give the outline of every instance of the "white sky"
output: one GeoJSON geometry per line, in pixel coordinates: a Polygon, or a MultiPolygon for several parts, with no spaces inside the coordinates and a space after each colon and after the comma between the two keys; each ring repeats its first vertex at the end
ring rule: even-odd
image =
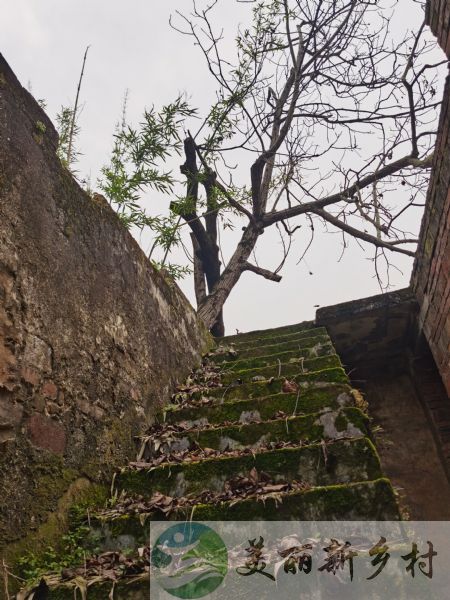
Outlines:
{"type": "MultiPolygon", "coordinates": [[[[145,106],[167,104],[182,90],[189,94],[192,105],[206,109],[214,91],[198,49],[194,48],[190,39],[173,31],[168,24],[169,15],[178,9],[188,11],[190,0],[131,0],[127,2],[116,0],[0,0],[2,18],[0,22],[1,51],[24,86],[30,83],[35,97],[45,99],[49,116],[54,119],[61,105],[72,105],[85,46],[91,44],[81,96],[84,106],[80,121],[81,131],[79,146],[83,154],[78,166],[81,175],[90,174],[94,187],[101,166],[109,161],[113,128],[120,114],[124,90],[129,88],[128,120],[137,124],[145,106]]],[[[365,245],[363,251],[356,242],[349,239],[349,247],[342,260],[338,262],[341,251],[339,234],[323,235],[319,233],[305,261],[295,265],[303,249],[301,236],[283,272],[283,281],[277,284],[245,272],[225,306],[225,320],[228,333],[287,324],[313,318],[316,305],[325,306],[381,292],[369,260],[373,255],[373,248],[365,245]]],[[[274,233],[266,231],[260,242],[258,256],[260,266],[271,268],[277,266],[280,256],[279,241],[274,233]]],[[[233,31],[238,22],[244,20],[249,7],[231,0],[222,0],[221,25],[233,31]]],[[[392,259],[402,272],[391,271],[392,290],[408,285],[412,260],[404,256],[397,255],[392,259]]],[[[400,0],[398,18],[413,28],[421,19],[421,12],[413,0],[400,0]]],[[[192,279],[188,277],[180,286],[193,302],[192,279]]],[[[150,196],[145,199],[145,207],[150,210],[152,199],[158,213],[164,209],[160,201],[150,196]]],[[[150,240],[145,234],[140,241],[144,250],[148,248],[150,240]]],[[[224,251],[229,253],[233,247],[225,242],[224,251]]]]}

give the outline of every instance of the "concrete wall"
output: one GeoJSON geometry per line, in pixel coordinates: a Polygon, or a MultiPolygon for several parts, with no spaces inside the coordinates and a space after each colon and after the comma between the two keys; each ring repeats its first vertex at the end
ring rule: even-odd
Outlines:
{"type": "Polygon", "coordinates": [[[211,340],[178,287],[156,271],[105,201],[93,201],[62,166],[56,156],[57,135],[51,122],[26,90],[19,83],[4,59],[0,56],[0,547],[20,539],[27,531],[36,530],[57,507],[58,498],[82,482],[107,480],[116,466],[125,464],[136,453],[134,437],[151,421],[156,409],[166,401],[177,380],[183,380],[211,340]]]}
{"type": "Polygon", "coordinates": [[[417,302],[411,290],[405,289],[356,300],[318,309],[315,322],[319,326],[325,326],[347,370],[351,370],[361,364],[371,364],[375,370],[377,363],[385,361],[387,356],[394,356],[402,353],[409,343],[415,329],[414,325],[418,309],[417,302]]]}
{"type": "Polygon", "coordinates": [[[447,519],[450,515],[450,401],[426,340],[418,329],[417,317],[420,309],[412,290],[409,288],[319,309],[316,314],[316,324],[327,328],[336,351],[340,356],[353,384],[363,393],[375,426],[381,426],[377,445],[384,471],[395,487],[400,489],[400,504],[406,503],[412,520],[426,520],[447,519]],[[428,495],[426,489],[439,489],[441,494],[428,495]]]}
{"type": "MultiPolygon", "coordinates": [[[[450,152],[450,78],[447,78],[444,95],[434,160],[426,207],[422,225],[419,248],[413,271],[412,284],[420,305],[419,323],[428,342],[448,393],[450,396],[450,152]]],[[[450,2],[446,0],[430,0],[427,6],[427,20],[440,45],[450,58],[450,2]]]]}

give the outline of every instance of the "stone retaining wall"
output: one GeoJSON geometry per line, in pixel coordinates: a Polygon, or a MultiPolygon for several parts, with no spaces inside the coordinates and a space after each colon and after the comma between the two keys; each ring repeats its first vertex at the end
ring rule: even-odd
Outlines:
{"type": "Polygon", "coordinates": [[[58,499],[88,482],[108,480],[113,470],[135,455],[135,437],[149,424],[156,410],[164,404],[177,380],[183,380],[210,343],[209,335],[176,285],[157,273],[101,195],[92,201],[56,157],[57,135],[51,122],[30,94],[20,84],[0,54],[0,549],[40,526],[57,507],[58,499]]]}

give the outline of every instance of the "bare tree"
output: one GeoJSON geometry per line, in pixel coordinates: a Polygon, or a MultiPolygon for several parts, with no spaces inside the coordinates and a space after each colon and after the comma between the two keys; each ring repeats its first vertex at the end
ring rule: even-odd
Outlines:
{"type": "Polygon", "coordinates": [[[215,29],[215,10],[220,0],[213,0],[202,8],[194,1],[190,15],[178,13],[171,21],[172,27],[189,36],[201,50],[208,69],[217,86],[217,100],[194,134],[187,130],[181,171],[185,180],[185,197],[171,203],[171,210],[191,229],[195,287],[199,314],[215,335],[224,334],[222,309],[231,291],[246,270],[272,281],[281,281],[280,271],[290,250],[292,238],[305,218],[313,237],[315,222],[319,221],[375,248],[374,262],[392,252],[414,256],[416,239],[399,225],[405,212],[422,204],[432,158],[439,103],[436,98],[436,69],[446,61],[430,60],[434,44],[426,34],[424,24],[398,41],[389,30],[396,1],[377,0],[240,0],[250,5],[252,22],[238,31],[234,58],[223,52],[223,31],[215,29]],[[278,226],[284,247],[280,265],[274,272],[260,267],[252,258],[257,241],[267,228],[278,226]],[[242,235],[228,263],[223,265],[218,241],[220,228],[243,220],[242,235]],[[248,166],[248,182],[238,182],[234,165],[248,166]]]}

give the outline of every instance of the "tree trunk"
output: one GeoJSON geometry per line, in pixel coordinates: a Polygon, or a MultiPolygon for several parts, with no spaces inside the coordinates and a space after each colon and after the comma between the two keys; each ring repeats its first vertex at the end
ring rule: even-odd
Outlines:
{"type": "MultiPolygon", "coordinates": [[[[206,279],[207,280],[209,296],[214,293],[215,288],[221,277],[220,268],[221,264],[219,254],[219,247],[213,243],[212,251],[208,261],[208,267],[205,271],[206,279]]],[[[225,332],[223,317],[223,312],[221,309],[214,323],[210,329],[212,334],[216,337],[223,337],[225,332]]]]}
{"type": "Polygon", "coordinates": [[[231,291],[238,281],[246,265],[248,259],[254,247],[259,236],[259,233],[253,226],[249,225],[246,229],[233,255],[215,287],[200,307],[198,313],[205,323],[208,328],[212,328],[221,314],[223,306],[231,291]]]}
{"type": "Polygon", "coordinates": [[[223,311],[222,309],[219,313],[217,318],[210,330],[211,334],[215,337],[222,337],[225,335],[225,331],[223,315],[223,311]]]}
{"type": "MultiPolygon", "coordinates": [[[[208,287],[209,296],[214,293],[215,288],[221,278],[220,269],[221,264],[219,256],[219,247],[215,244],[211,244],[211,248],[207,260],[203,259],[203,254],[199,246],[198,248],[200,260],[204,274],[205,275],[208,287]]],[[[220,310],[214,323],[209,327],[212,334],[216,337],[223,337],[225,332],[223,317],[223,311],[220,310]]],[[[198,307],[201,307],[207,299],[206,294],[202,301],[198,303],[198,307]]]]}
{"type": "Polygon", "coordinates": [[[198,307],[205,301],[207,296],[206,289],[205,276],[202,263],[200,247],[194,233],[190,233],[193,250],[193,256],[194,278],[194,287],[196,299],[197,307],[198,307]]]}
{"type": "MultiPolygon", "coordinates": [[[[206,290],[205,274],[204,263],[200,246],[194,234],[191,232],[191,239],[193,248],[194,268],[194,285],[197,307],[198,308],[204,303],[207,297],[206,290]]],[[[220,277],[220,264],[218,250],[217,252],[215,268],[209,273],[208,282],[208,288],[211,292],[220,277]]],[[[223,314],[222,309],[210,330],[214,337],[223,337],[225,333],[223,314]]],[[[211,258],[215,258],[210,256],[208,263],[211,262],[211,258]]]]}

